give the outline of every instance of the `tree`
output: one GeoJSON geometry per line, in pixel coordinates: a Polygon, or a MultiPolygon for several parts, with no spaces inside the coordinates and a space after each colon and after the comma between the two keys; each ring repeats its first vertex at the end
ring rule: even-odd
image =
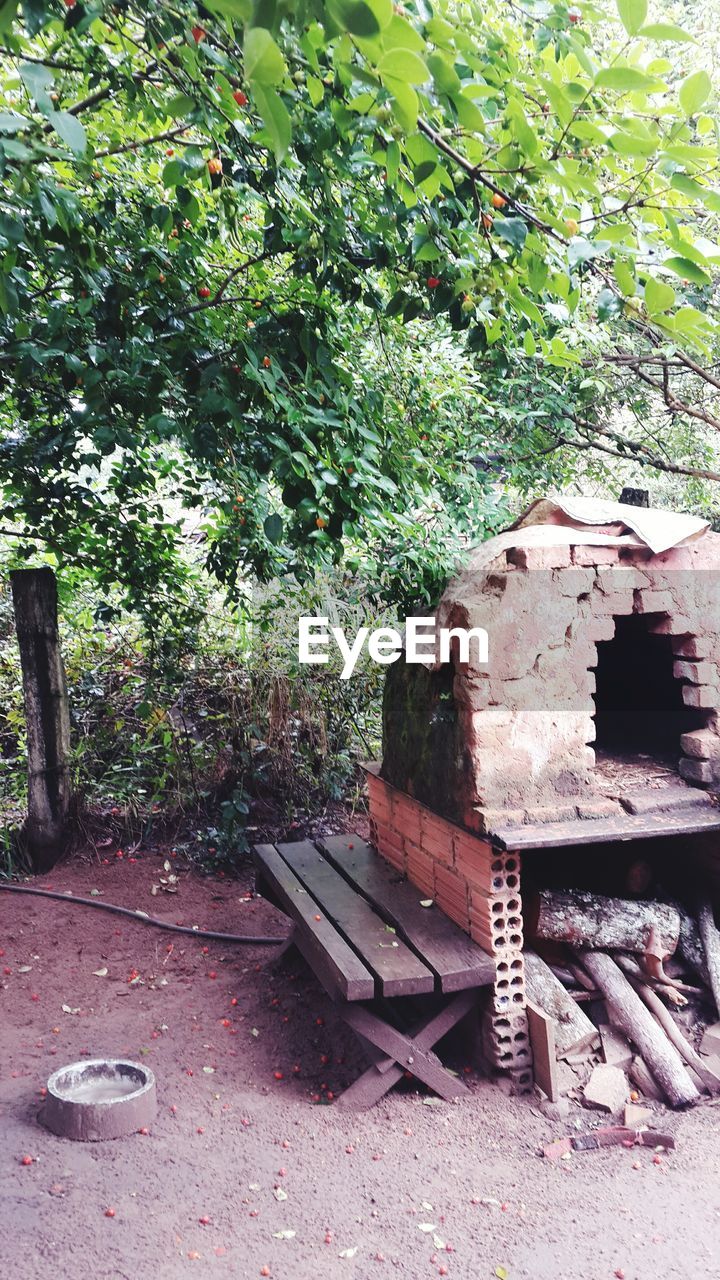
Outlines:
{"type": "Polygon", "coordinates": [[[173,548],[178,529],[161,498],[172,487],[180,507],[204,512],[208,566],[232,588],[240,573],[304,572],[355,549],[423,544],[416,578],[428,586],[447,569],[460,506],[469,524],[488,515],[484,464],[473,465],[463,422],[436,438],[358,364],[368,341],[397,343],[397,332],[452,335],[501,402],[506,387],[518,379],[537,391],[537,402],[500,441],[500,466],[522,477],[542,459],[595,446],[632,456],[633,443],[608,437],[597,410],[611,370],[629,371],[647,393],[713,430],[720,426],[710,404],[685,396],[688,375],[714,392],[712,279],[720,254],[711,237],[720,196],[711,183],[717,167],[709,81],[691,35],[672,24],[647,22],[645,0],[618,0],[618,21],[610,28],[592,9],[557,3],[393,6],[389,0],[350,0],[280,5],[239,0],[170,4],[42,3],[0,8],[7,109],[0,114],[1,207],[0,369],[5,395],[0,445],[4,527],[125,587],[128,599],[151,616],[159,598],[183,599],[173,548]]]}

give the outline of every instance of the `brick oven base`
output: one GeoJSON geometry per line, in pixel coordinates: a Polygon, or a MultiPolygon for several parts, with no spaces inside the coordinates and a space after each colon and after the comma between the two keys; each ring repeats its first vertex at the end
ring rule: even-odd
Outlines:
{"type": "Polygon", "coordinates": [[[516,1092],[527,1092],[533,1085],[532,1064],[526,1009],[524,973],[520,854],[497,849],[489,840],[472,834],[443,817],[381,779],[377,765],[367,765],[371,838],[379,853],[475,940],[494,959],[496,975],[491,1000],[483,1018],[481,1052],[494,1068],[510,1075],[516,1092]]]}

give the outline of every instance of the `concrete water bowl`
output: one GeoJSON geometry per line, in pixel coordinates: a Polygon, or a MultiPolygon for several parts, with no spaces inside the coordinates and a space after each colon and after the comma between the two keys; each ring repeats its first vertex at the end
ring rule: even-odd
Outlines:
{"type": "Polygon", "coordinates": [[[148,1126],[155,1117],[156,1105],[155,1077],[149,1068],[133,1062],[115,1059],[94,1059],[77,1062],[56,1071],[48,1080],[46,1102],[40,1117],[42,1123],[57,1135],[80,1141],[98,1141],[126,1136],[148,1126]]]}

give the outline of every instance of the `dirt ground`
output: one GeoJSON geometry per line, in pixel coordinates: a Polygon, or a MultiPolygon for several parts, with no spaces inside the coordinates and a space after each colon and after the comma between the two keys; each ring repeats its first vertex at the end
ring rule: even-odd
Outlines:
{"type": "MultiPolygon", "coordinates": [[[[0,1127],[0,1258],[3,1274],[25,1280],[113,1277],[121,1280],[271,1276],[276,1280],[368,1280],[385,1275],[414,1280],[445,1274],[452,1280],[703,1280],[720,1278],[720,1108],[705,1105],[685,1115],[659,1113],[655,1127],[675,1135],[678,1148],[655,1163],[652,1150],[613,1148],[550,1164],[538,1151],[556,1136],[591,1129],[599,1118],[575,1106],[567,1120],[549,1121],[535,1099],[508,1099],[498,1087],[465,1071],[472,1098],[458,1105],[439,1104],[406,1085],[369,1112],[343,1115],[331,1098],[359,1072],[361,1054],[303,963],[290,955],[278,966],[272,948],[231,945],[174,935],[98,910],[0,892],[0,1127]],[[37,1123],[42,1089],[51,1071],[82,1056],[125,1055],[151,1065],[158,1082],[158,1114],[149,1134],[87,1146],[54,1137],[37,1123]]],[[[285,920],[267,904],[244,896],[251,880],[203,879],[171,863],[179,878],[177,894],[150,893],[167,873],[160,854],[94,861],[75,859],[37,884],[138,908],[172,921],[230,932],[284,933],[285,920]]]]}

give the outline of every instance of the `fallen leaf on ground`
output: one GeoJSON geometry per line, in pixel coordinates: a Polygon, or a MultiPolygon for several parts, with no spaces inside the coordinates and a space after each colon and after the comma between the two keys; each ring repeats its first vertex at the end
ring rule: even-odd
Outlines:
{"type": "Polygon", "coordinates": [[[358,1251],[358,1247],[354,1246],[346,1249],[341,1250],[338,1255],[340,1258],[344,1258],[351,1259],[356,1255],[358,1251]]]}
{"type": "Polygon", "coordinates": [[[284,1201],[288,1199],[288,1195],[283,1188],[275,1187],[273,1193],[277,1201],[284,1201]]]}
{"type": "Polygon", "coordinates": [[[108,972],[107,966],[94,971],[93,972],[94,976],[102,977],[107,976],[108,972]]]}
{"type": "Polygon", "coordinates": [[[418,1229],[422,1232],[428,1234],[434,1232],[436,1229],[436,1225],[431,1223],[418,1223],[418,1229]]]}
{"type": "Polygon", "coordinates": [[[273,1237],[282,1240],[288,1240],[292,1239],[296,1236],[296,1232],[293,1230],[287,1229],[289,1230],[283,1230],[273,1233],[273,1237]]]}

